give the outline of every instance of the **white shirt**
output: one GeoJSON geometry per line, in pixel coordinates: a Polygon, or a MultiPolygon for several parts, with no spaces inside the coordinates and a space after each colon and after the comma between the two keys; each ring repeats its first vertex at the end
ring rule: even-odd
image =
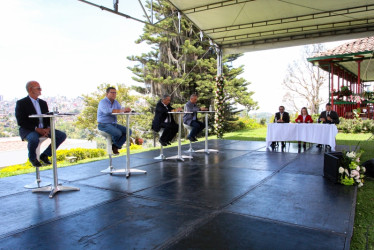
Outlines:
{"type": "MultiPolygon", "coordinates": [[[[36,100],[29,96],[29,97],[32,102],[37,114],[39,115],[43,114],[41,112],[40,104],[39,103],[39,99],[36,99],[36,100]]],[[[39,118],[39,123],[38,128],[42,128],[44,127],[43,124],[43,118],[39,118]]]]}

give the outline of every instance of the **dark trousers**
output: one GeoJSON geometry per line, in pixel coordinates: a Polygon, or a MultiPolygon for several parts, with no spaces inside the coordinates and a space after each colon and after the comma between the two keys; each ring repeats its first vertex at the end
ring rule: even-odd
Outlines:
{"type": "MultiPolygon", "coordinates": [[[[34,161],[36,158],[36,150],[38,146],[39,142],[39,137],[42,137],[35,131],[31,131],[24,139],[28,141],[28,156],[30,161],[34,161]]],[[[67,135],[63,132],[58,130],[55,130],[56,144],[56,149],[58,148],[61,143],[65,141],[67,135]]],[[[50,144],[45,151],[42,154],[49,156],[51,156],[52,155],[51,146],[50,144]]],[[[51,136],[49,133],[48,137],[50,138],[51,136]]]]}
{"type": "Polygon", "coordinates": [[[161,126],[161,128],[164,128],[164,130],[160,139],[160,140],[164,142],[168,142],[172,141],[176,134],[177,134],[178,130],[178,124],[174,123],[162,123],[161,126]]]}
{"type": "Polygon", "coordinates": [[[190,125],[192,128],[191,133],[190,131],[189,137],[195,138],[203,129],[204,131],[205,125],[205,124],[199,121],[195,120],[193,120],[190,125]]]}

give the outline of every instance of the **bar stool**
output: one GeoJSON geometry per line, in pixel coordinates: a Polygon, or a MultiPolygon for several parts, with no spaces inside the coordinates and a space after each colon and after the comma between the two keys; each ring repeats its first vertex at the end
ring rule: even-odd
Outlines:
{"type": "MultiPolygon", "coordinates": [[[[163,145],[161,145],[160,151],[160,155],[156,157],[153,158],[155,159],[164,160],[166,158],[163,153],[163,145]]],[[[164,131],[164,128],[161,128],[159,132],[158,132],[159,134],[160,139],[164,131]]]]}
{"type": "Polygon", "coordinates": [[[103,131],[101,131],[99,130],[100,135],[101,135],[106,139],[107,145],[107,151],[109,158],[109,167],[99,172],[106,173],[108,173],[112,174],[114,169],[112,165],[112,153],[113,155],[112,148],[112,136],[109,134],[103,131]]]}
{"type": "MultiPolygon", "coordinates": [[[[41,183],[39,167],[35,167],[36,171],[36,180],[33,182],[24,186],[24,188],[31,189],[38,188],[51,185],[51,183],[47,182],[46,182],[42,184],[41,183]]],[[[45,137],[39,137],[39,142],[38,146],[36,150],[36,156],[37,160],[40,160],[40,152],[41,144],[47,139],[49,138],[45,137]]]]}
{"type": "MultiPolygon", "coordinates": [[[[183,123],[183,126],[187,129],[188,133],[189,134],[193,128],[193,127],[183,123]]],[[[191,153],[196,151],[194,149],[193,151],[191,139],[190,142],[189,140],[190,148],[185,152],[189,152],[191,153]]]]}

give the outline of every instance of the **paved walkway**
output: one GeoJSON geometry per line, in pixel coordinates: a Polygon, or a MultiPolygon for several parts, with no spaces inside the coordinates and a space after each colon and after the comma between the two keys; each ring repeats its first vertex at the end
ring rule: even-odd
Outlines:
{"type": "MultiPolygon", "coordinates": [[[[147,170],[147,174],[134,175],[127,179],[123,176],[99,173],[109,165],[105,160],[58,169],[60,182],[66,185],[79,187],[80,191],[59,193],[52,199],[48,199],[48,193],[33,193],[22,186],[34,180],[34,173],[0,179],[0,249],[211,249],[348,249],[353,228],[356,188],[329,183],[323,176],[323,152],[315,147],[299,153],[295,144],[288,145],[284,152],[271,152],[265,148],[265,142],[252,142],[221,140],[210,140],[209,147],[221,150],[218,154],[192,154],[194,158],[183,162],[153,160],[160,152],[152,151],[131,155],[132,167],[147,170]]],[[[125,155],[113,159],[113,165],[118,168],[123,167],[126,161],[125,155]]],[[[41,172],[43,181],[52,181],[52,170],[41,172]]],[[[164,149],[164,154],[170,156],[177,153],[176,147],[164,149]]],[[[194,148],[204,148],[203,142],[194,143],[194,148]]]]}
{"type": "MultiPolygon", "coordinates": [[[[28,158],[27,142],[22,140],[18,137],[12,137],[6,138],[0,138],[0,168],[7,166],[18,164],[22,164],[26,162],[28,158]]],[[[68,139],[60,145],[59,149],[64,149],[79,148],[77,147],[84,148],[97,148],[96,142],[86,140],[74,139],[68,139]]],[[[50,139],[44,141],[41,147],[41,152],[47,148],[50,143],[50,139]]]]}

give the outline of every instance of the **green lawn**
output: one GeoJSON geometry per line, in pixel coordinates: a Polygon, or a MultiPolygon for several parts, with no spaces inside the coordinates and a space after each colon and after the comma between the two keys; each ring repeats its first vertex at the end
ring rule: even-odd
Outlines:
{"type": "MultiPolygon", "coordinates": [[[[374,250],[374,178],[366,178],[364,186],[358,189],[356,207],[355,219],[353,236],[351,242],[351,249],[367,249],[374,250]]],[[[359,142],[360,149],[364,150],[361,160],[363,162],[374,157],[374,142],[373,137],[370,141],[366,141],[371,137],[371,134],[350,134],[338,133],[336,140],[338,145],[351,145],[353,150],[359,142]]],[[[244,130],[225,134],[224,139],[239,140],[248,140],[265,141],[267,128],[259,128],[261,129],[244,130]]]]}

